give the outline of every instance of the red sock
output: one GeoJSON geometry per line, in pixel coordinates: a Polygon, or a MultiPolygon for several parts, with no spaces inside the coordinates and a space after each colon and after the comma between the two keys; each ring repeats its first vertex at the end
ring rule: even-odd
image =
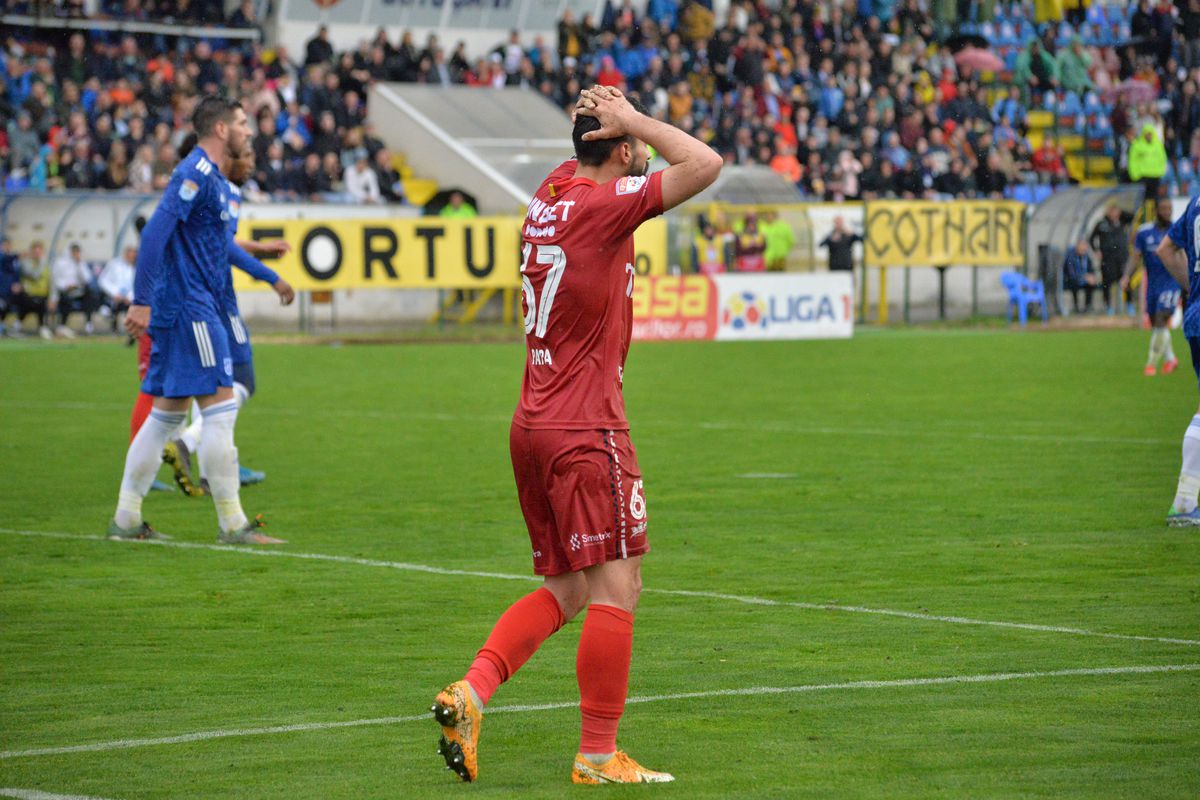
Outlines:
{"type": "Polygon", "coordinates": [[[153,406],[153,396],[140,392],[133,408],[131,419],[131,442],[149,415],[153,406]]]}
{"type": "Polygon", "coordinates": [[[465,678],[485,705],[498,686],[509,679],[533,654],[546,639],[562,627],[565,621],[562,610],[552,592],[542,587],[512,604],[498,620],[485,644],[478,653],[465,678]]]}
{"type": "Polygon", "coordinates": [[[588,607],[577,654],[576,668],[581,700],[582,730],[579,752],[600,754],[615,752],[618,725],[625,706],[632,649],[634,615],[614,606],[594,604],[588,607]]]}

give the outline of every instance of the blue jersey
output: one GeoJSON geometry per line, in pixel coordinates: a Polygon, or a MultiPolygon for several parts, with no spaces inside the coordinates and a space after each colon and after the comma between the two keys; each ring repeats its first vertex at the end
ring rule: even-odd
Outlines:
{"type": "Polygon", "coordinates": [[[1188,263],[1189,299],[1185,307],[1184,326],[1185,335],[1190,338],[1200,337],[1200,303],[1195,302],[1200,295],[1200,220],[1200,196],[1190,200],[1185,211],[1168,230],[1167,235],[1176,246],[1183,250],[1186,255],[1188,263]]]}
{"type": "Polygon", "coordinates": [[[176,221],[163,254],[161,276],[152,290],[152,326],[169,328],[182,313],[186,319],[220,321],[223,317],[230,280],[228,181],[198,145],[175,169],[155,214],[170,213],[176,221]]]}
{"type": "Polygon", "coordinates": [[[1170,291],[1179,291],[1179,286],[1167,270],[1157,253],[1157,249],[1167,234],[1168,228],[1161,228],[1151,222],[1138,228],[1134,244],[1135,250],[1142,255],[1147,277],[1147,295],[1170,291]]]}

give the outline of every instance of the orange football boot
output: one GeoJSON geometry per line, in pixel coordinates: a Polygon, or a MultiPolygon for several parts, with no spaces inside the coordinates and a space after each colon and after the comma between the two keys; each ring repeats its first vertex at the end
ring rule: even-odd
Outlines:
{"type": "Polygon", "coordinates": [[[443,734],[440,738],[438,752],[444,758],[447,768],[453,771],[465,782],[473,782],[477,776],[477,746],[482,719],[482,712],[472,699],[470,685],[461,680],[447,686],[437,696],[431,710],[437,722],[441,725],[443,734]]]}
{"type": "Polygon", "coordinates": [[[576,755],[571,777],[573,783],[579,784],[664,783],[673,781],[674,777],[668,773],[649,770],[641,766],[623,751],[618,750],[609,760],[599,765],[594,764],[581,753],[576,755]]]}

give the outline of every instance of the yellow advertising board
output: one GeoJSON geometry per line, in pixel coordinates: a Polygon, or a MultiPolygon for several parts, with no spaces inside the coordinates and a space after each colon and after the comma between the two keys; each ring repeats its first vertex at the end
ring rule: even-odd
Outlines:
{"type": "MultiPolygon", "coordinates": [[[[467,220],[430,217],[405,219],[281,220],[245,220],[239,228],[238,239],[289,241],[293,249],[288,255],[262,260],[299,291],[378,288],[479,289],[520,287],[521,227],[524,220],[518,217],[481,217],[467,220]]],[[[667,273],[667,232],[665,220],[657,219],[643,223],[635,236],[635,268],[640,275],[659,275],[667,273]]],[[[234,269],[234,287],[240,291],[269,290],[267,286],[234,269]]]]}
{"type": "Polygon", "coordinates": [[[983,266],[1014,266],[1024,263],[1023,240],[1024,204],[1016,201],[997,200],[931,201],[884,201],[866,202],[863,240],[866,266],[887,267],[972,265],[983,266]]]}

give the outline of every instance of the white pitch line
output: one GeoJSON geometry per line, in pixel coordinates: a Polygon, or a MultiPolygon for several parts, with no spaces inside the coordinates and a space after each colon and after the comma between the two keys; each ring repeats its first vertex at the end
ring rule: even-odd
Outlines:
{"type": "Polygon", "coordinates": [[[745,479],[789,479],[797,477],[796,473],[780,473],[764,472],[762,473],[746,473],[737,475],[738,478],[745,479]]]}
{"type": "MultiPolygon", "coordinates": [[[[782,687],[751,687],[630,697],[626,704],[637,704],[720,697],[731,697],[835,691],[991,683],[1044,678],[1199,672],[1200,663],[1188,664],[1085,668],[1077,668],[1047,671],[1012,672],[885,680],[868,680],[782,687]]],[[[0,761],[15,758],[103,751],[185,743],[226,738],[328,730],[358,727],[398,724],[432,719],[429,713],[416,715],[384,717],[342,721],[316,722],[253,728],[212,730],[159,738],[121,739],[82,745],[4,751],[0,752],[0,761]]],[[[544,704],[504,706],[488,709],[488,715],[503,713],[523,713],[569,709],[578,707],[577,700],[544,704]]]]}
{"type": "Polygon", "coordinates": [[[972,431],[958,432],[917,428],[893,429],[799,425],[794,423],[765,421],[756,423],[710,421],[694,423],[697,427],[707,430],[806,434],[844,436],[859,436],[909,438],[964,439],[972,440],[1065,443],[1152,445],[1170,444],[1173,440],[1153,438],[1080,436],[1057,434],[991,434],[972,431]]]}
{"type": "MultiPolygon", "coordinates": [[[[707,591],[676,590],[645,586],[643,593],[727,601],[750,605],[888,616],[930,622],[1013,629],[1132,641],[1143,641],[1192,646],[1200,646],[1200,640],[1104,632],[1063,626],[981,619],[861,606],[778,600],[760,597],[707,591]]],[[[541,582],[536,576],[434,567],[428,565],[325,554],[296,552],[279,549],[266,549],[229,545],[174,541],[151,540],[134,542],[117,542],[113,544],[151,545],[184,549],[235,553],[263,557],[287,558],[338,563],[440,575],[478,577],[523,582],[541,582]]],[[[98,537],[61,532],[47,532],[0,528],[0,534],[73,540],[104,541],[98,537]]]]}
{"type": "Polygon", "coordinates": [[[20,800],[104,800],[106,799],[89,796],[59,794],[30,789],[10,788],[0,788],[0,797],[13,798],[20,800]]]}
{"type": "MultiPolygon", "coordinates": [[[[1064,444],[1102,444],[1148,446],[1178,444],[1178,440],[1159,438],[1093,436],[1061,434],[1015,433],[996,434],[973,431],[953,431],[911,427],[899,429],[805,425],[788,422],[761,421],[757,422],[727,421],[689,421],[662,419],[637,421],[638,428],[677,428],[692,429],[848,437],[902,438],[1059,443],[1064,444]]],[[[448,413],[375,410],[307,409],[272,406],[272,412],[284,415],[412,420],[459,423],[509,423],[512,415],[465,415],[448,413]]],[[[0,400],[0,406],[23,408],[78,410],[128,410],[128,405],[79,401],[59,401],[37,402],[0,400]]]]}

